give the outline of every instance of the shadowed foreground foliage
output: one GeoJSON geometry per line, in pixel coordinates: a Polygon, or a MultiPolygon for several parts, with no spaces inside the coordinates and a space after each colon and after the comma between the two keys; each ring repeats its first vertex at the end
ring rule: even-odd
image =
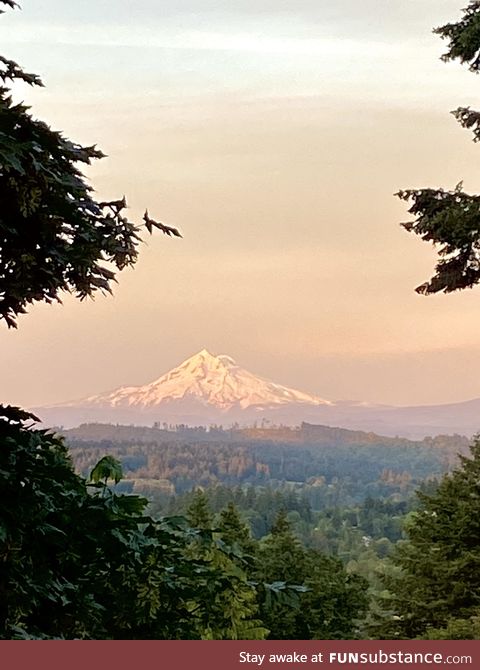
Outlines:
{"type": "MultiPolygon", "coordinates": [[[[0,56],[0,220],[0,320],[4,319],[9,327],[16,327],[17,316],[26,312],[27,306],[38,301],[60,301],[61,292],[70,292],[83,299],[99,292],[110,292],[116,271],[136,264],[141,228],[125,217],[126,198],[100,203],[93,196],[93,191],[80,169],[105,155],[94,146],[84,147],[68,139],[45,123],[32,117],[27,106],[14,101],[6,82],[21,82],[33,86],[44,86],[37,75],[27,73],[13,61],[0,56]]],[[[143,226],[151,233],[154,227],[168,235],[181,236],[176,229],[151,219],[146,211],[143,226]]],[[[9,0],[0,0],[0,6],[16,7],[16,3],[9,0]]]]}
{"type": "Polygon", "coordinates": [[[143,513],[147,501],[137,496],[117,495],[105,485],[106,463],[96,483],[89,483],[75,473],[62,440],[51,433],[26,427],[25,423],[34,417],[15,408],[3,408],[0,418],[0,497],[4,501],[0,514],[0,637],[131,638],[180,638],[264,636],[265,632],[255,619],[255,592],[241,569],[230,560],[228,547],[219,545],[211,531],[193,530],[182,517],[154,521],[143,513]],[[218,608],[218,595],[235,603],[250,599],[243,607],[218,608]],[[195,557],[189,550],[193,541],[203,548],[195,557]]]}

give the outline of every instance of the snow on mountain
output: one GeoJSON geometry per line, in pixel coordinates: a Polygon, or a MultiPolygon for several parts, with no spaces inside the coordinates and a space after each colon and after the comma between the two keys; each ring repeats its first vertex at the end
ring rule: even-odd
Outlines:
{"type": "Polygon", "coordinates": [[[280,385],[253,374],[237,365],[233,359],[226,355],[215,356],[204,349],[149,384],[136,387],[130,386],[122,387],[112,392],[92,396],[78,402],[63,404],[64,407],[69,406],[124,408],[152,409],[166,403],[184,400],[192,400],[215,408],[222,411],[228,411],[235,407],[243,410],[255,406],[276,407],[293,403],[311,406],[331,405],[330,402],[306,393],[280,385]]]}

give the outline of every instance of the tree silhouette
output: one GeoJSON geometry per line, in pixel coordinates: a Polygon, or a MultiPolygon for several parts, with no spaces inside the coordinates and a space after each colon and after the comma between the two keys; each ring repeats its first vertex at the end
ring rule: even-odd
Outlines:
{"type": "MultiPolygon", "coordinates": [[[[33,86],[44,86],[37,75],[27,73],[13,61],[0,56],[0,315],[9,327],[16,327],[18,315],[25,313],[28,305],[40,301],[60,301],[61,292],[73,293],[81,300],[98,292],[111,293],[116,271],[134,265],[137,260],[141,228],[125,216],[126,198],[100,203],[93,197],[93,190],[84,177],[81,167],[105,156],[94,146],[84,147],[64,137],[62,133],[51,129],[45,122],[34,119],[25,105],[14,102],[7,82],[21,81],[33,86]]],[[[180,236],[179,231],[154,220],[145,211],[144,226],[151,234],[154,227],[167,235],[180,236]]],[[[0,6],[16,7],[14,0],[0,0],[0,6]]]]}
{"type": "MultiPolygon", "coordinates": [[[[452,191],[431,188],[400,190],[397,195],[402,199],[410,203],[409,213],[414,216],[414,220],[401,224],[405,229],[418,235],[425,241],[431,242],[438,247],[439,260],[433,277],[416,288],[417,293],[428,294],[440,292],[446,293],[475,286],[480,280],[480,196],[464,193],[461,181],[452,191]]],[[[480,1],[474,0],[463,10],[463,17],[458,22],[447,24],[433,31],[448,42],[448,49],[442,57],[443,62],[458,60],[463,64],[467,64],[470,70],[475,73],[480,72],[480,1]]],[[[467,107],[460,107],[452,113],[462,126],[473,131],[475,143],[480,140],[480,113],[467,107]]]]}

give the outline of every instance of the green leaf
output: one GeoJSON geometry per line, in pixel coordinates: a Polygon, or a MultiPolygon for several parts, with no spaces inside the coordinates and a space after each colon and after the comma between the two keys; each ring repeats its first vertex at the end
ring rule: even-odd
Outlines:
{"type": "Polygon", "coordinates": [[[90,481],[97,483],[111,479],[113,479],[116,485],[123,477],[123,474],[121,464],[118,460],[111,456],[105,456],[97,462],[97,463],[90,473],[90,481]]]}

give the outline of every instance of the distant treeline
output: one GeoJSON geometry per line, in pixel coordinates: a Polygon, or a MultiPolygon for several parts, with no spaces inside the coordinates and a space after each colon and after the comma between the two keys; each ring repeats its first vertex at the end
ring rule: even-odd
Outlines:
{"type": "Polygon", "coordinates": [[[303,424],[300,428],[223,429],[219,427],[213,429],[178,427],[173,431],[163,429],[91,424],[65,433],[77,470],[86,474],[106,452],[120,460],[126,477],[123,483],[125,489],[151,496],[182,494],[196,487],[227,486],[262,486],[302,488],[313,509],[357,504],[368,497],[406,500],[423,481],[440,476],[457,464],[458,453],[466,453],[469,441],[459,436],[441,436],[414,442],[399,438],[386,438],[370,433],[303,424]]]}

